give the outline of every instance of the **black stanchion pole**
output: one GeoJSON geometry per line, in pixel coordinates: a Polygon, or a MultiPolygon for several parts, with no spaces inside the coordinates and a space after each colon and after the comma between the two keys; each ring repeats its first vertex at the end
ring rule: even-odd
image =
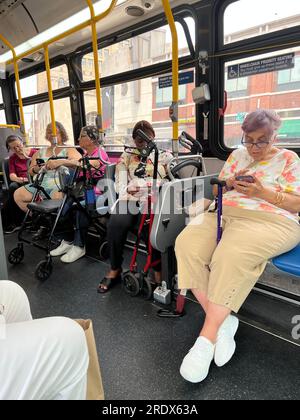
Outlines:
{"type": "Polygon", "coordinates": [[[4,239],[2,225],[1,210],[0,213],[0,280],[6,280],[8,279],[8,275],[6,259],[6,255],[4,243],[4,239]]]}

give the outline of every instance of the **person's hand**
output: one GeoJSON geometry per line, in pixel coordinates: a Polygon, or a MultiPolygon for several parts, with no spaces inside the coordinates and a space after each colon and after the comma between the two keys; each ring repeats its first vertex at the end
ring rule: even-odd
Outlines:
{"type": "Polygon", "coordinates": [[[60,167],[61,166],[61,162],[56,160],[51,160],[52,159],[48,160],[48,161],[45,166],[47,170],[54,170],[60,167]]]}
{"type": "Polygon", "coordinates": [[[143,179],[138,179],[131,181],[131,182],[128,186],[127,190],[129,194],[133,195],[134,197],[139,199],[147,196],[148,194],[148,183],[143,179]]]}
{"type": "Polygon", "coordinates": [[[28,179],[25,177],[19,177],[18,179],[18,183],[19,183],[23,184],[28,183],[28,179]]]}
{"type": "Polygon", "coordinates": [[[226,181],[226,185],[228,189],[230,189],[234,188],[234,185],[236,181],[235,178],[238,176],[244,175],[249,171],[246,169],[242,170],[241,170],[237,172],[236,172],[234,176],[227,179],[226,181]]]}
{"type": "Polygon", "coordinates": [[[233,186],[235,190],[242,194],[247,196],[248,197],[254,197],[261,198],[265,190],[261,182],[256,177],[252,175],[254,181],[253,183],[249,183],[244,181],[235,181],[234,185],[233,186]]]}

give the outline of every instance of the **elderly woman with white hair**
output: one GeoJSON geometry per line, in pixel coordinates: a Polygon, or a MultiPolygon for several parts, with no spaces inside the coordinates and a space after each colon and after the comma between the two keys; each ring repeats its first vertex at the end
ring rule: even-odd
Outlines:
{"type": "Polygon", "coordinates": [[[190,289],[206,313],[205,323],[194,345],[184,359],[179,371],[185,380],[195,383],[200,382],[207,377],[212,360],[220,367],[229,362],[235,352],[236,346],[234,338],[238,328],[238,319],[231,312],[237,313],[262,273],[269,259],[293,249],[300,241],[300,230],[298,213],[300,212],[300,159],[294,152],[276,147],[276,135],[281,123],[280,118],[274,111],[258,109],[247,116],[242,126],[243,134],[242,147],[235,150],[229,157],[218,178],[226,181],[223,198],[223,236],[218,245],[216,241],[217,219],[215,213],[206,213],[187,227],[178,238],[176,244],[176,252],[178,264],[179,284],[180,289],[190,289]]]}

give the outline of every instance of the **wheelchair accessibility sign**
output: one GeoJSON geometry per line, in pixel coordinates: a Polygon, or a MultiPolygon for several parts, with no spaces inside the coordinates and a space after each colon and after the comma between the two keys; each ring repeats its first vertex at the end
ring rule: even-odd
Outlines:
{"type": "Polygon", "coordinates": [[[249,62],[233,65],[229,66],[228,70],[228,74],[227,78],[230,80],[260,74],[284,70],[291,69],[295,67],[295,53],[291,53],[282,55],[249,62]]]}

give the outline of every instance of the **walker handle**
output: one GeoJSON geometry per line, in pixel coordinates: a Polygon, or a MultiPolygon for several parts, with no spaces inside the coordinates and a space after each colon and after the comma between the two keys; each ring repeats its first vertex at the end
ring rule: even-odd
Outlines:
{"type": "Polygon", "coordinates": [[[213,185],[217,185],[221,187],[225,187],[226,185],[226,181],[218,179],[219,178],[213,178],[210,180],[210,184],[213,185]]]}

